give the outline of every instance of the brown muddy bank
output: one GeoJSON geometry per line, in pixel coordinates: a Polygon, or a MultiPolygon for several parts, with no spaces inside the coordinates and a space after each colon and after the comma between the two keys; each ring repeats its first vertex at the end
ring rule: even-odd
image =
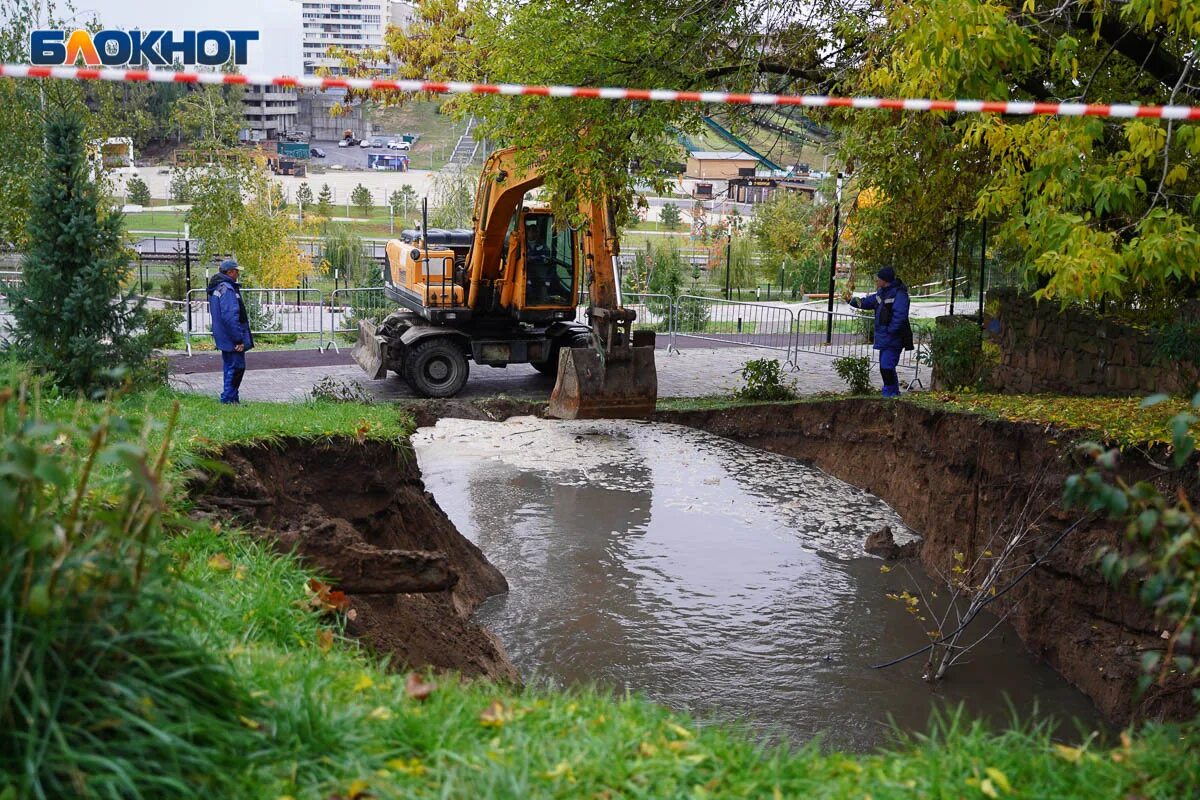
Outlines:
{"type": "MultiPolygon", "coordinates": [[[[1035,425],[989,420],[978,416],[925,409],[912,404],[864,400],[833,401],[657,413],[655,420],[691,426],[808,463],[886,500],[923,539],[920,559],[931,574],[952,575],[956,553],[964,554],[968,564],[1010,530],[1023,507],[1037,514],[1036,543],[1021,554],[1027,564],[1079,516],[1062,508],[1058,502],[1066,476],[1079,469],[1070,456],[1070,438],[1035,425]]],[[[1097,569],[1094,554],[1100,545],[1125,545],[1120,526],[1101,521],[1084,525],[1065,538],[1045,562],[993,605],[1008,615],[1027,648],[1093,699],[1100,711],[1116,723],[1149,719],[1178,719],[1195,715],[1190,686],[1153,687],[1140,699],[1136,691],[1141,653],[1162,648],[1161,628],[1135,598],[1108,585],[1097,569]]],[[[1121,470],[1127,479],[1155,479],[1161,474],[1142,457],[1127,454],[1121,470]]]]}
{"type": "Polygon", "coordinates": [[[316,443],[285,440],[276,443],[226,448],[217,458],[229,467],[229,472],[192,486],[197,510],[223,520],[232,520],[271,542],[281,552],[294,552],[349,596],[354,619],[347,622],[347,631],[400,668],[431,667],[516,683],[520,680],[498,640],[468,618],[483,599],[507,590],[507,581],[473,544],[459,533],[424,487],[410,449],[381,442],[344,440],[316,443]]]}

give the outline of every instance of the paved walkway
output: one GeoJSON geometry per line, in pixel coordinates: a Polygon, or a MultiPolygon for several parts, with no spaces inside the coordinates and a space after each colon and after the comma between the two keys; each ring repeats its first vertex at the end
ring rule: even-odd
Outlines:
{"type": "MultiPolygon", "coordinates": [[[[358,383],[380,401],[415,397],[405,382],[391,375],[385,380],[369,381],[344,350],[341,354],[312,351],[251,352],[241,392],[243,400],[284,401],[303,400],[319,380],[328,376],[341,381],[358,383]]],[[[741,385],[740,372],[745,361],[762,358],[784,359],[782,353],[758,348],[722,347],[714,348],[690,348],[677,353],[655,350],[660,397],[697,397],[730,394],[741,385]]],[[[470,379],[460,396],[466,399],[504,394],[511,397],[548,399],[554,384],[553,378],[542,375],[528,365],[513,365],[503,369],[471,365],[470,379]]],[[[204,354],[191,357],[177,356],[171,359],[171,384],[182,390],[213,395],[220,394],[222,381],[218,355],[204,354]]],[[[786,373],[802,394],[845,391],[844,385],[832,369],[832,357],[801,352],[798,371],[786,373]]]]}

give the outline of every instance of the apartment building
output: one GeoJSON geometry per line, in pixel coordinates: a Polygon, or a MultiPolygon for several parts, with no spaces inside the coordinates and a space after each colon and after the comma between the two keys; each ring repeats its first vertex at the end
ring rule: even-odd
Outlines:
{"type": "Polygon", "coordinates": [[[330,48],[337,47],[352,52],[381,49],[383,45],[383,34],[391,15],[390,0],[294,0],[302,5],[303,47],[303,68],[306,75],[315,74],[318,69],[325,68],[332,74],[343,72],[338,59],[328,57],[330,48]]]}

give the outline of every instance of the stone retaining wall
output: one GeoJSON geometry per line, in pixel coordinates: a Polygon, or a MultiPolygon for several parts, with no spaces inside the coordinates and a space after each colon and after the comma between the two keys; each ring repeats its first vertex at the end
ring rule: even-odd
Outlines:
{"type": "Polygon", "coordinates": [[[1177,371],[1169,365],[1156,364],[1156,334],[1073,307],[1063,310],[1054,302],[1035,302],[1032,297],[1007,288],[989,291],[988,298],[999,302],[995,317],[986,326],[988,339],[1000,347],[1000,361],[993,373],[993,381],[1000,390],[1011,393],[1050,392],[1075,395],[1142,394],[1182,391],[1177,371]]]}

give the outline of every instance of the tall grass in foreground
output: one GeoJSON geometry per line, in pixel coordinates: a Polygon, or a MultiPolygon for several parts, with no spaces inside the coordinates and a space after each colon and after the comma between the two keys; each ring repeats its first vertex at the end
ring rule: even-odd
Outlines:
{"type": "Polygon", "coordinates": [[[103,406],[79,405],[71,421],[44,419],[38,401],[23,384],[0,390],[0,796],[40,798],[93,797],[213,797],[230,783],[227,756],[249,746],[249,733],[237,720],[251,705],[228,670],[165,612],[173,606],[170,566],[158,548],[162,519],[167,512],[163,472],[170,431],[160,432],[161,445],[155,453],[145,447],[147,429],[139,438],[103,406]],[[121,491],[102,498],[90,492],[97,472],[115,469],[121,491]]]}

